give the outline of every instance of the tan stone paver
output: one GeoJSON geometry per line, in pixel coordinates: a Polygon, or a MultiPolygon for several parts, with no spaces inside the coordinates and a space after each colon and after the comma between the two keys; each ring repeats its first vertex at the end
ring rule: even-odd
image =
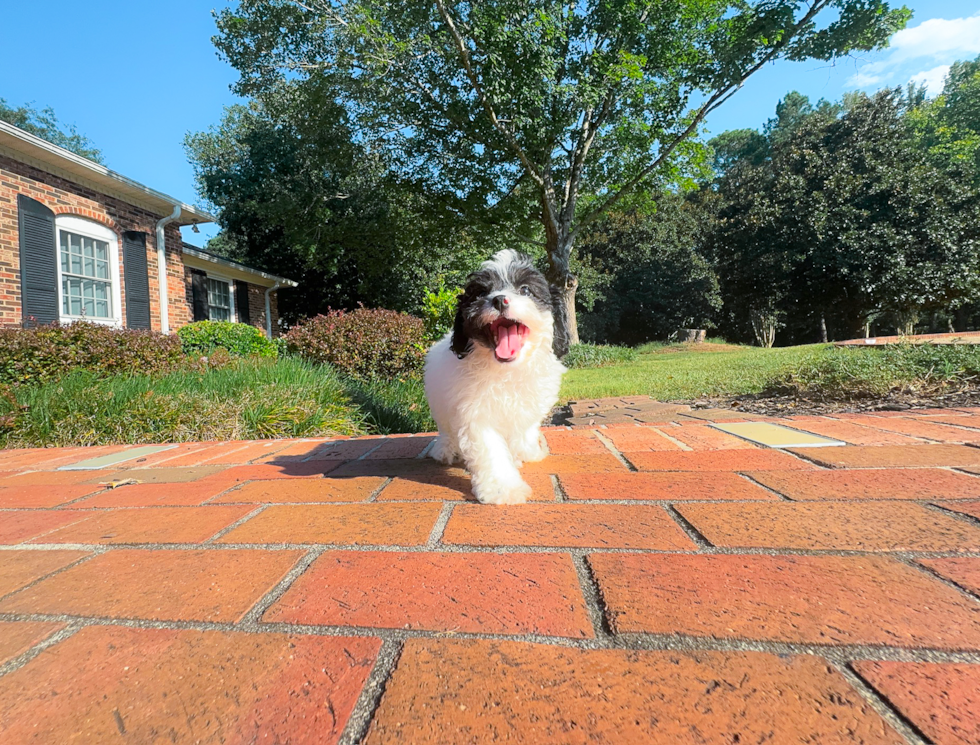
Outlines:
{"type": "Polygon", "coordinates": [[[424,458],[433,435],[185,444],[103,471],[57,470],[124,447],[0,451],[0,743],[194,742],[199,743],[546,743],[653,742],[664,745],[768,743],[955,745],[980,741],[980,408],[779,419],[661,403],[640,396],[573,404],[574,426],[545,429],[552,456],[522,469],[534,495],[529,505],[498,507],[476,504],[466,471],[424,458]],[[712,427],[711,423],[762,419],[845,442],[846,446],[785,451],[756,446],[712,427]],[[104,484],[124,478],[142,483],[109,489],[104,484]]]}

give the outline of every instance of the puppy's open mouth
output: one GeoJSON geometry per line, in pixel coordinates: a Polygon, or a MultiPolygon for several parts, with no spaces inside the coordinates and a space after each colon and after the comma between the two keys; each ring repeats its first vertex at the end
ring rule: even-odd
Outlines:
{"type": "Polygon", "coordinates": [[[489,325],[490,336],[495,344],[495,358],[501,362],[511,362],[516,358],[529,335],[529,328],[518,321],[501,317],[489,325]]]}

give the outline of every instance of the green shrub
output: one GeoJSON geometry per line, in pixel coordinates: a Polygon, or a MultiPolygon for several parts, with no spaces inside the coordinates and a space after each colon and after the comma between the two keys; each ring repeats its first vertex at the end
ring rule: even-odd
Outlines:
{"type": "Polygon", "coordinates": [[[182,327],[177,331],[185,353],[209,355],[216,349],[223,349],[233,356],[240,357],[254,356],[265,357],[276,357],[276,346],[257,328],[247,324],[224,321],[198,321],[182,327]]]}
{"type": "Polygon", "coordinates": [[[567,355],[562,359],[562,363],[569,369],[602,367],[612,365],[631,362],[637,358],[637,351],[629,347],[600,345],[588,343],[572,344],[567,355]]]}
{"type": "Polygon", "coordinates": [[[317,316],[290,330],[285,337],[288,350],[312,362],[332,365],[339,370],[361,380],[390,379],[417,374],[422,369],[427,341],[423,322],[415,317],[394,311],[379,309],[367,309],[362,307],[350,312],[336,311],[317,316]]]}
{"type": "Polygon", "coordinates": [[[980,347],[973,345],[900,344],[878,347],[857,347],[825,348],[802,359],[792,370],[776,379],[771,387],[777,391],[818,398],[855,398],[884,396],[890,393],[910,393],[925,394],[976,387],[980,377],[980,347]]]}
{"type": "Polygon", "coordinates": [[[22,329],[14,328],[0,329],[0,384],[14,385],[39,384],[59,379],[74,370],[85,370],[100,378],[121,375],[166,373],[179,368],[184,362],[180,339],[147,330],[120,329],[90,322],[77,322],[67,325],[54,324],[22,329]]]}
{"type": "Polygon", "coordinates": [[[453,328],[458,299],[460,289],[452,290],[447,288],[441,283],[437,290],[427,292],[423,299],[422,310],[422,316],[427,337],[431,342],[441,338],[453,328]]]}

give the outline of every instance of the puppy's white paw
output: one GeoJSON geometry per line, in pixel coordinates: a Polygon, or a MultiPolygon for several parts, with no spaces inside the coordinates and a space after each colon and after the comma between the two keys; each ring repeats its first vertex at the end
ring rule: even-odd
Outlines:
{"type": "Polygon", "coordinates": [[[430,451],[429,456],[438,462],[445,465],[451,465],[455,462],[457,454],[455,447],[448,443],[446,439],[442,437],[438,437],[430,451]]]}
{"type": "MultiPolygon", "coordinates": [[[[545,438],[543,434],[540,434],[536,443],[527,446],[514,453],[515,459],[525,463],[532,463],[542,461],[549,455],[550,451],[545,438]]],[[[519,468],[521,464],[519,463],[517,467],[519,468]]]]}
{"type": "Polygon", "coordinates": [[[532,494],[532,488],[522,481],[508,484],[496,483],[487,484],[474,488],[474,494],[481,503],[486,504],[508,505],[525,503],[532,494]]]}

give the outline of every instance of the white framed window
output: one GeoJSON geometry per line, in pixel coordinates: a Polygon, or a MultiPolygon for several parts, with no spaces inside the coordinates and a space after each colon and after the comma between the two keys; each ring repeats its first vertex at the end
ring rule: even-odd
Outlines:
{"type": "Polygon", "coordinates": [[[209,320],[216,321],[235,321],[235,316],[233,283],[229,280],[208,275],[207,280],[207,285],[209,320]]]}
{"type": "Polygon", "coordinates": [[[118,238],[114,232],[99,223],[71,216],[58,216],[56,222],[58,265],[58,285],[60,320],[65,323],[80,320],[117,325],[121,323],[121,303],[118,238]]]}

